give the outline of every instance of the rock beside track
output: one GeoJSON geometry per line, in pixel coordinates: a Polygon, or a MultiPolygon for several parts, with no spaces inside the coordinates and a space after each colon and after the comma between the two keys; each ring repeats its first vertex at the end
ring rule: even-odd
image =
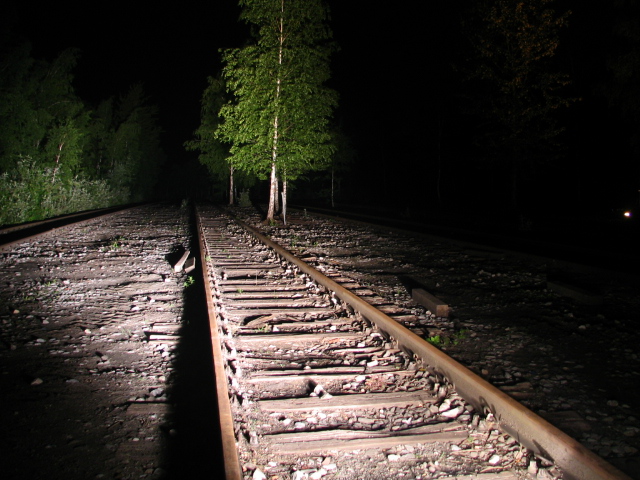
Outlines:
{"type": "MultiPolygon", "coordinates": [[[[181,380],[185,338],[196,328],[197,312],[186,312],[185,298],[193,282],[187,273],[173,273],[172,262],[189,246],[188,213],[176,207],[152,205],[101,217],[79,225],[66,227],[39,239],[15,247],[0,258],[0,396],[3,434],[1,440],[3,478],[89,479],[96,478],[180,478],[173,474],[184,451],[190,449],[196,458],[198,449],[184,446],[185,432],[181,427],[188,410],[198,411],[185,393],[189,380],[181,380]]],[[[201,422],[205,437],[212,435],[210,417],[201,422]]],[[[194,472],[204,460],[191,461],[194,472]]],[[[207,388],[201,389],[202,399],[208,398],[207,388]]]]}

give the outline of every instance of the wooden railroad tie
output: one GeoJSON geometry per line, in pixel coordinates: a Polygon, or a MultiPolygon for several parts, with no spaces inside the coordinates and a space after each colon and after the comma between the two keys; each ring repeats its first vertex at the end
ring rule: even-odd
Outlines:
{"type": "Polygon", "coordinates": [[[591,306],[602,305],[603,301],[602,295],[591,292],[581,287],[558,281],[547,281],[547,288],[562,296],[571,298],[582,304],[591,306]]]}
{"type": "Polygon", "coordinates": [[[190,253],[190,250],[186,250],[181,257],[174,266],[174,271],[177,272],[181,272],[187,260],[190,253]]]}
{"type": "Polygon", "coordinates": [[[376,431],[350,430],[332,430],[305,432],[280,433],[267,436],[269,443],[274,451],[283,454],[308,454],[325,451],[336,450],[356,450],[372,448],[388,448],[398,445],[441,442],[460,442],[468,438],[469,432],[462,426],[453,426],[444,427],[440,425],[428,425],[393,433],[376,431]]]}
{"type": "Polygon", "coordinates": [[[449,313],[449,306],[438,298],[421,288],[413,288],[411,292],[412,294],[412,299],[429,310],[438,317],[448,317],[449,313]]]}
{"type": "Polygon", "coordinates": [[[276,400],[262,400],[257,403],[262,411],[277,412],[293,412],[315,410],[324,410],[347,409],[403,407],[411,405],[429,405],[434,403],[438,400],[433,395],[419,391],[417,392],[397,392],[385,393],[353,394],[333,396],[328,398],[310,397],[276,400]]]}

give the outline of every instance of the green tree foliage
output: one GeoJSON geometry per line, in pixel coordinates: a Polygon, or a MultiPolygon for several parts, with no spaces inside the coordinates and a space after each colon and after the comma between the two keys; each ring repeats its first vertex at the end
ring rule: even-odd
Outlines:
{"type": "Polygon", "coordinates": [[[335,147],[326,169],[305,175],[303,187],[297,190],[299,192],[299,196],[305,200],[328,202],[334,208],[336,199],[340,197],[342,189],[342,184],[347,175],[352,169],[357,157],[357,153],[350,140],[339,126],[334,126],[331,131],[332,138],[331,142],[335,147]]]}
{"type": "Polygon", "coordinates": [[[29,44],[2,51],[0,67],[0,213],[0,224],[23,222],[90,208],[94,208],[140,199],[150,192],[161,157],[155,107],[147,106],[141,87],[135,87],[121,98],[115,109],[112,100],[104,102],[93,113],[76,94],[72,85],[73,73],[79,54],[73,49],[64,51],[52,61],[36,60],[31,57],[29,44]]]}
{"type": "Polygon", "coordinates": [[[76,96],[71,85],[72,77],[71,73],[77,61],[77,52],[73,50],[66,50],[50,63],[34,60],[30,57],[29,46],[23,45],[9,53],[3,65],[0,81],[0,120],[2,128],[0,135],[0,168],[4,171],[12,167],[20,157],[27,156],[48,167],[52,167],[52,178],[58,173],[64,164],[65,171],[72,175],[79,166],[81,159],[83,129],[86,125],[88,117],[83,104],[76,96]]]}
{"type": "Polygon", "coordinates": [[[227,159],[229,152],[228,145],[223,143],[215,136],[215,132],[220,122],[219,113],[222,105],[228,101],[224,81],[220,75],[217,77],[208,77],[208,85],[203,94],[201,102],[201,124],[194,134],[195,138],[184,143],[188,151],[200,151],[199,159],[202,164],[206,166],[213,175],[224,178],[228,173],[227,159]]]}
{"type": "Polygon", "coordinates": [[[132,193],[132,199],[138,201],[149,196],[157,179],[159,167],[164,161],[164,156],[160,148],[160,138],[161,130],[157,123],[157,107],[149,104],[142,85],[136,84],[125,95],[121,95],[117,104],[109,130],[110,134],[107,145],[107,173],[113,185],[120,188],[128,188],[132,193]]]}
{"type": "Polygon", "coordinates": [[[535,164],[552,156],[558,136],[562,130],[553,115],[559,107],[568,106],[573,100],[564,95],[560,90],[569,83],[568,76],[554,71],[552,60],[558,47],[560,29],[566,25],[569,12],[559,15],[549,6],[553,0],[487,0],[477,6],[475,21],[467,25],[475,58],[472,62],[475,66],[470,76],[480,84],[475,96],[477,111],[483,119],[481,143],[487,148],[488,154],[509,170],[511,178],[511,206],[515,209],[518,205],[517,193],[519,180],[526,166],[535,164]]]}
{"type": "Polygon", "coordinates": [[[242,188],[251,186],[255,177],[251,173],[237,172],[229,161],[229,144],[222,141],[216,136],[216,131],[221,122],[219,114],[222,106],[230,100],[230,95],[227,91],[224,80],[221,74],[215,77],[208,77],[208,85],[203,94],[201,102],[201,124],[194,134],[194,139],[185,142],[185,148],[190,151],[200,151],[199,160],[208,170],[210,174],[216,181],[225,183],[228,187],[228,197],[230,206],[235,203],[235,191],[238,187],[242,188]]]}
{"type": "Polygon", "coordinates": [[[329,129],[329,121],[337,101],[337,94],[324,84],[330,77],[329,60],[333,48],[330,42],[331,32],[326,26],[327,9],[321,0],[239,0],[242,10],[241,19],[253,26],[254,42],[242,48],[230,49],[223,51],[224,70],[223,77],[234,98],[220,109],[221,123],[216,131],[217,138],[231,145],[229,161],[233,167],[271,181],[267,221],[274,220],[278,191],[278,179],[282,180],[285,203],[287,182],[295,179],[307,171],[325,168],[333,151],[329,129]]]}

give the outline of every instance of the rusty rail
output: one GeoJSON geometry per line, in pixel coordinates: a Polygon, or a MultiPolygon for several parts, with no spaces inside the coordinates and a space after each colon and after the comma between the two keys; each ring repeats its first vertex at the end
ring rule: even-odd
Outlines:
{"type": "Polygon", "coordinates": [[[55,232],[57,230],[84,222],[92,218],[126,211],[136,208],[142,204],[119,206],[81,212],[43,220],[1,228],[0,231],[0,251],[8,250],[15,245],[35,239],[43,235],[55,232]]]}
{"type": "Polygon", "coordinates": [[[201,261],[208,313],[214,372],[222,449],[222,454],[224,461],[225,480],[241,480],[243,476],[238,456],[227,380],[224,367],[224,361],[219,334],[218,319],[215,308],[208,272],[206,256],[206,247],[199,213],[196,208],[197,229],[199,241],[201,261]]]}

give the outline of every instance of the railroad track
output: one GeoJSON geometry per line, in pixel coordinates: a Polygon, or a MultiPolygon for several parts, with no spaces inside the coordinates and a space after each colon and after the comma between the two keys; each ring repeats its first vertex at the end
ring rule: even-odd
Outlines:
{"type": "Polygon", "coordinates": [[[534,471],[540,462],[554,462],[562,471],[563,478],[598,479],[622,479],[627,477],[583,446],[401,325],[413,313],[386,301],[367,288],[330,270],[320,273],[256,231],[210,207],[198,209],[198,226],[210,314],[210,323],[227,478],[323,478],[388,478],[396,476],[427,478],[444,473],[471,478],[512,478],[534,471]],[[461,461],[438,464],[445,451],[461,461]]]}
{"type": "Polygon", "coordinates": [[[43,220],[8,226],[0,227],[0,251],[5,251],[17,244],[26,242],[37,238],[45,234],[54,232],[60,228],[81,223],[96,217],[130,209],[135,208],[135,206],[125,205],[105,208],[64,215],[57,217],[43,220]]]}
{"type": "MultiPolygon", "coordinates": [[[[226,479],[383,478],[430,478],[450,476],[488,480],[519,478],[542,478],[628,478],[558,430],[469,372],[401,325],[415,325],[416,311],[383,299],[373,289],[339,273],[326,261],[320,274],[256,232],[250,232],[220,211],[204,207],[199,221],[210,318],[210,329],[216,374],[226,479]]],[[[134,312],[130,299],[122,298],[124,310],[134,312]]],[[[153,402],[149,408],[165,404],[153,402]]],[[[128,408],[129,417],[137,410],[128,408]]]]}

